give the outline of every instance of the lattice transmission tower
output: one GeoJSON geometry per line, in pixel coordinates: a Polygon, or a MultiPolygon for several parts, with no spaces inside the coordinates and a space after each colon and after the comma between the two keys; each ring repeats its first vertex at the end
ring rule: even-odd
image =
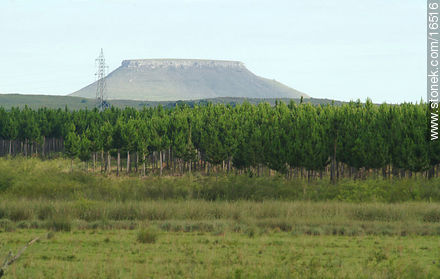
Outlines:
{"type": "Polygon", "coordinates": [[[96,101],[96,105],[100,111],[104,110],[105,109],[109,106],[107,102],[106,93],[106,81],[105,79],[106,75],[106,71],[108,67],[105,63],[105,59],[104,57],[103,50],[101,47],[101,51],[99,57],[95,60],[97,68],[97,73],[96,71],[95,75],[97,79],[96,101]]]}

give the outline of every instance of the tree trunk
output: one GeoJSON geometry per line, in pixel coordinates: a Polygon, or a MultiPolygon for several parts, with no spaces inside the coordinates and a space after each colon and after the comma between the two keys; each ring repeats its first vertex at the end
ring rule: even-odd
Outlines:
{"type": "Polygon", "coordinates": [[[42,151],[41,154],[43,158],[45,155],[45,136],[43,136],[42,147],[42,151]]]}
{"type": "Polygon", "coordinates": [[[110,151],[107,151],[107,165],[108,169],[107,167],[107,171],[110,175],[111,171],[111,158],[110,151]]]}
{"type": "Polygon", "coordinates": [[[168,151],[167,166],[167,167],[170,172],[171,168],[170,164],[171,160],[171,147],[169,147],[168,151]]]}
{"type": "Polygon", "coordinates": [[[130,170],[130,151],[127,151],[127,166],[126,173],[128,174],[130,170]]]}
{"type": "Polygon", "coordinates": [[[387,169],[388,168],[384,167],[382,169],[382,175],[383,179],[386,179],[387,177],[387,169]]]}
{"type": "Polygon", "coordinates": [[[156,153],[154,150],[152,154],[151,153],[152,167],[152,172],[153,174],[156,173],[157,164],[156,166],[156,160],[155,155],[156,157],[156,153]]]}
{"type": "Polygon", "coordinates": [[[139,158],[139,155],[137,151],[136,152],[136,159],[135,168],[135,172],[138,173],[139,158]]]}
{"type": "Polygon", "coordinates": [[[338,162],[336,162],[336,180],[339,180],[340,176],[340,163],[338,162]]]}
{"type": "Polygon", "coordinates": [[[120,166],[120,151],[118,148],[117,153],[117,176],[119,176],[120,166]]]}
{"type": "Polygon", "coordinates": [[[334,140],[333,155],[331,165],[331,181],[334,185],[336,183],[336,179],[337,179],[336,175],[335,171],[336,173],[337,164],[336,160],[337,144],[337,135],[336,133],[336,138],[334,140]]]}
{"type": "Polygon", "coordinates": [[[394,166],[393,165],[392,170],[393,178],[398,178],[399,177],[399,173],[398,169],[394,166]]]}
{"type": "Polygon", "coordinates": [[[104,152],[105,151],[101,150],[101,173],[103,173],[104,161],[104,152]]]}
{"type": "Polygon", "coordinates": [[[143,176],[147,175],[146,174],[146,156],[144,152],[143,154],[143,176]]]}
{"type": "Polygon", "coordinates": [[[160,166],[160,176],[162,176],[163,172],[163,164],[162,159],[163,161],[162,155],[162,151],[159,152],[159,158],[160,156],[159,160],[160,166]]]}
{"type": "Polygon", "coordinates": [[[401,169],[400,172],[400,176],[401,178],[405,178],[405,170],[401,169]]]}
{"type": "Polygon", "coordinates": [[[25,139],[24,150],[24,154],[27,159],[27,141],[29,140],[25,139]]]}

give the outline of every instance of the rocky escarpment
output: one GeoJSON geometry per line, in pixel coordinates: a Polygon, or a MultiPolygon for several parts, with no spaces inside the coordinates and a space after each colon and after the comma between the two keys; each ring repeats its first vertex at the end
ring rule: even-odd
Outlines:
{"type": "MultiPolygon", "coordinates": [[[[110,73],[106,79],[106,94],[109,99],[123,99],[159,101],[191,100],[224,97],[267,98],[296,98],[309,96],[275,81],[259,77],[250,72],[242,62],[234,61],[208,60],[182,59],[138,59],[136,60],[124,60],[119,68],[110,73]]],[[[92,83],[71,95],[76,96],[94,98],[96,90],[96,83],[92,83]]]]}
{"type": "Polygon", "coordinates": [[[163,68],[187,69],[190,68],[206,68],[204,67],[213,68],[219,67],[233,69],[245,69],[244,63],[237,61],[209,60],[187,59],[137,59],[135,60],[123,60],[121,66],[121,67],[136,68],[143,67],[152,69],[163,68]]]}

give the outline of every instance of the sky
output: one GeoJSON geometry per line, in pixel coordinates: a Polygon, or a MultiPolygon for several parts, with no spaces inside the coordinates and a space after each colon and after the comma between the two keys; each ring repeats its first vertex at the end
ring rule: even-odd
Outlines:
{"type": "Polygon", "coordinates": [[[426,1],[404,0],[374,0],[364,1],[342,0],[316,0],[312,1],[296,0],[130,0],[41,0],[37,1],[21,0],[0,0],[0,93],[67,95],[95,81],[95,61],[102,47],[110,71],[116,69],[124,59],[174,58],[236,60],[244,62],[247,68],[257,75],[276,80],[316,98],[326,98],[346,101],[370,98],[377,103],[417,102],[426,98],[426,1]]]}

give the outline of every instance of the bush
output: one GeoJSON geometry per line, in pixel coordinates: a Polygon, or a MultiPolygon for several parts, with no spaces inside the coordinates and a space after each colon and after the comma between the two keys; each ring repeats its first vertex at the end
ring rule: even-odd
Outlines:
{"type": "Polygon", "coordinates": [[[8,170],[2,169],[4,170],[0,170],[0,193],[3,192],[4,192],[13,185],[13,176],[8,170]]]}
{"type": "Polygon", "coordinates": [[[46,237],[47,239],[51,239],[54,238],[55,234],[53,231],[51,231],[47,233],[46,237]]]}
{"type": "Polygon", "coordinates": [[[256,231],[255,227],[248,227],[245,231],[246,235],[250,238],[253,238],[255,235],[256,231]]]}
{"type": "Polygon", "coordinates": [[[400,221],[404,219],[404,217],[400,211],[393,208],[388,207],[384,207],[379,205],[373,206],[370,205],[361,207],[355,209],[353,213],[352,212],[352,217],[357,220],[364,221],[400,221]]]}
{"type": "Polygon", "coordinates": [[[65,232],[71,231],[72,227],[72,224],[70,220],[66,218],[58,217],[51,220],[49,220],[47,224],[47,228],[54,231],[67,231],[65,232]]]}
{"type": "Polygon", "coordinates": [[[52,217],[55,211],[53,206],[48,205],[44,205],[39,208],[38,209],[37,213],[38,217],[38,219],[43,220],[44,220],[48,219],[52,217]]]}
{"type": "Polygon", "coordinates": [[[440,211],[438,210],[432,210],[424,214],[423,219],[424,222],[440,222],[440,211]]]}
{"type": "Polygon", "coordinates": [[[0,219],[0,228],[7,232],[11,232],[15,230],[15,223],[14,223],[7,219],[0,219]]]}
{"type": "Polygon", "coordinates": [[[147,228],[145,228],[138,231],[137,236],[137,241],[141,243],[154,243],[157,241],[158,237],[159,234],[157,230],[151,227],[147,228]]]}
{"type": "Polygon", "coordinates": [[[13,221],[20,221],[32,219],[32,214],[29,209],[18,204],[19,205],[9,208],[8,211],[9,219],[13,221]]]}
{"type": "Polygon", "coordinates": [[[281,219],[277,219],[273,218],[275,219],[264,219],[257,222],[257,226],[263,229],[265,228],[274,229],[280,229],[278,230],[283,231],[287,232],[292,230],[292,224],[287,220],[281,219]]]}

